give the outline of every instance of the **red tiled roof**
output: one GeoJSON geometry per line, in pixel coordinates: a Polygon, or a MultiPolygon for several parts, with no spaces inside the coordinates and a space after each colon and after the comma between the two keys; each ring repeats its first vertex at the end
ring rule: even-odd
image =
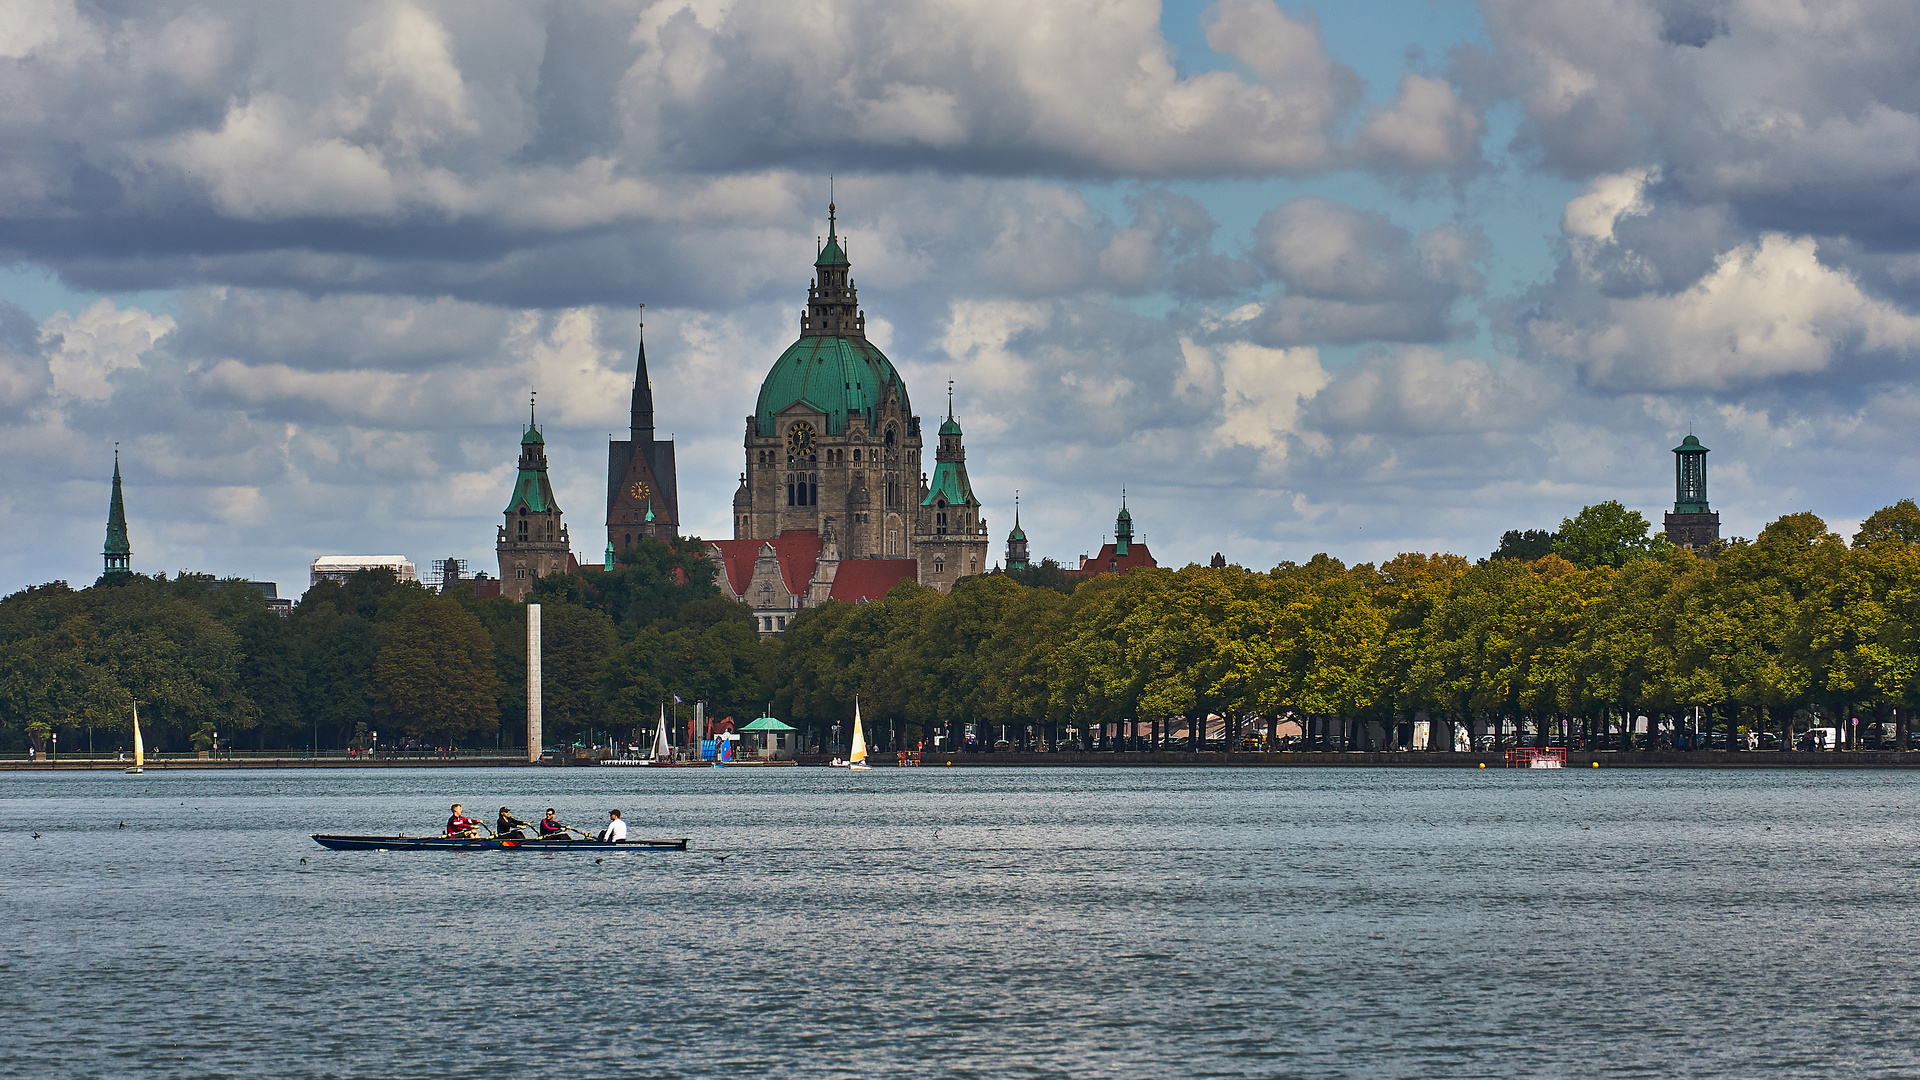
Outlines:
{"type": "Polygon", "coordinates": [[[804,597],[824,546],[816,530],[794,530],[783,533],[772,541],[754,539],[709,541],[720,551],[729,586],[734,595],[743,597],[751,580],[753,568],[763,545],[771,544],[788,592],[804,597]]]}
{"type": "Polygon", "coordinates": [[[1114,543],[1105,544],[1096,557],[1083,559],[1079,568],[1065,571],[1070,575],[1088,577],[1106,573],[1125,573],[1138,568],[1156,568],[1157,563],[1144,543],[1130,544],[1129,551],[1124,555],[1116,555],[1114,543]]]}
{"type": "Polygon", "coordinates": [[[719,552],[728,587],[735,596],[743,596],[751,577],[752,570],[759,548],[765,541],[748,539],[709,541],[710,545],[719,552]]]}
{"type": "Polygon", "coordinates": [[[917,580],[917,561],[909,559],[877,560],[862,559],[841,561],[830,594],[832,599],[851,603],[883,597],[896,585],[904,580],[917,580]]]}

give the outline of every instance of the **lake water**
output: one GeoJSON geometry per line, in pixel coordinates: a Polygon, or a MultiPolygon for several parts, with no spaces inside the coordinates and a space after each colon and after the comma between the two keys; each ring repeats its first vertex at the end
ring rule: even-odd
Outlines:
{"type": "Polygon", "coordinates": [[[30,1077],[1020,1077],[1914,1076],[1918,1072],[1920,777],[1906,772],[928,768],[873,770],[416,770],[0,774],[1,985],[7,1006],[0,1075],[30,1077]],[[583,825],[620,806],[639,836],[691,836],[687,854],[363,853],[322,850],[309,832],[424,832],[438,827],[454,799],[486,819],[504,802],[529,819],[550,806],[583,825]]]}

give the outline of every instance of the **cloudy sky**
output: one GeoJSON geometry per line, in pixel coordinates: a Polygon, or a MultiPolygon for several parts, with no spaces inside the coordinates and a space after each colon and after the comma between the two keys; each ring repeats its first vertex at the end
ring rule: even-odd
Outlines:
{"type": "Polygon", "coordinates": [[[975,486],[1002,536],[1017,488],[1036,553],[1069,560],[1103,541],[1124,485],[1141,531],[1164,565],[1227,556],[1256,568],[1326,550],[1354,562],[1417,548],[1484,556],[1504,529],[1551,526],[1586,503],[1617,497],[1656,520],[1672,501],[1672,446],[1691,429],[1713,448],[1711,495],[1731,536],[1802,509],[1845,527],[1920,488],[1911,442],[1920,416],[1920,7],[1907,0],[1364,0],[1279,7],[1267,0],[744,0],[256,3],[10,0],[0,18],[0,401],[15,541],[0,550],[3,587],[97,576],[114,442],[122,444],[136,569],[264,577],[297,594],[320,553],[456,555],[488,568],[530,387],[538,387],[557,487],[584,556],[602,550],[604,440],[623,426],[641,303],[663,430],[677,435],[686,531],[726,536],[745,418],[765,369],[794,336],[833,181],[869,326],[930,416],[953,379],[975,486]]]}

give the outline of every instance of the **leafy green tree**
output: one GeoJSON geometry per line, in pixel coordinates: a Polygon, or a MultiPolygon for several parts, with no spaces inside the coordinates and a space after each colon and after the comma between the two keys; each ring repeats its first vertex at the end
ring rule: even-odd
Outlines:
{"type": "Polygon", "coordinates": [[[1531,561],[1554,552],[1558,535],[1547,530],[1531,529],[1527,530],[1509,530],[1503,533],[1499,547],[1491,554],[1490,559],[1509,559],[1523,561],[1531,561]]]}
{"type": "Polygon", "coordinates": [[[415,736],[439,736],[451,742],[457,735],[493,725],[497,716],[498,682],[493,663],[493,643],[479,619],[452,598],[429,597],[409,606],[380,629],[378,651],[372,668],[371,695],[376,715],[415,736]]]}
{"type": "Polygon", "coordinates": [[[1856,549],[1884,544],[1920,544],[1920,508],[1913,499],[1903,499],[1890,506],[1878,510],[1864,521],[1853,539],[1853,545],[1856,549]]]}
{"type": "Polygon", "coordinates": [[[1582,508],[1574,518],[1563,519],[1552,550],[1581,569],[1591,569],[1597,566],[1620,567],[1629,561],[1658,553],[1671,545],[1663,535],[1649,536],[1649,522],[1637,511],[1629,510],[1615,499],[1582,508]]]}
{"type": "Polygon", "coordinates": [[[542,604],[542,721],[560,731],[594,727],[602,720],[602,670],[619,642],[612,619],[601,611],[565,603],[542,604]]]}

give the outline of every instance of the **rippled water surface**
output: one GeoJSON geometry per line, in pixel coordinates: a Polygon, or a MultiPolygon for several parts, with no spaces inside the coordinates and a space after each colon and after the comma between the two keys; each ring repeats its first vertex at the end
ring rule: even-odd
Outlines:
{"type": "Polygon", "coordinates": [[[7,1007],[0,1075],[37,1077],[1148,1076],[1157,1077],[1910,1076],[1920,1073],[1920,896],[1920,776],[1878,772],[927,769],[873,770],[418,770],[0,774],[0,981],[7,1007]],[[429,831],[456,799],[489,817],[504,801],[529,818],[551,804],[584,825],[621,806],[638,835],[691,836],[688,854],[364,853],[321,850],[308,833],[429,831]]]}

